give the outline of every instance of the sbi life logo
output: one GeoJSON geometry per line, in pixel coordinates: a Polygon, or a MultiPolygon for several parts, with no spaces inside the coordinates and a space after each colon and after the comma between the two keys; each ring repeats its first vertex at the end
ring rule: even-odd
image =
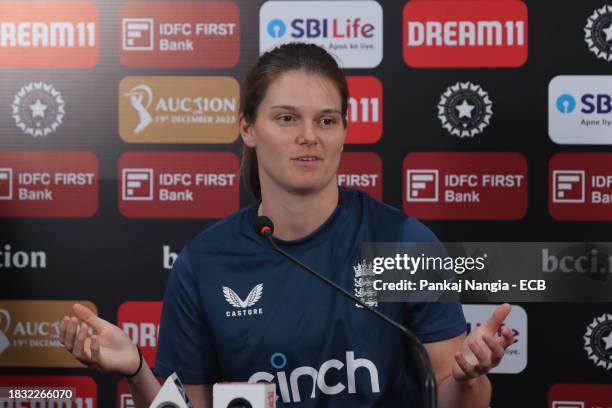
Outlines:
{"type": "MultiPolygon", "coordinates": [[[[370,393],[380,393],[378,371],[373,362],[363,358],[355,358],[354,351],[346,351],[345,356],[345,362],[337,359],[331,359],[322,363],[319,369],[309,366],[298,367],[289,373],[285,371],[288,361],[285,354],[278,352],[271,355],[270,360],[271,367],[275,370],[275,374],[263,371],[254,373],[247,382],[272,382],[276,378],[283,403],[294,403],[301,402],[302,398],[298,384],[301,377],[310,377],[312,382],[311,399],[316,398],[317,390],[327,395],[335,395],[345,392],[352,394],[357,393],[355,374],[358,369],[363,370],[359,377],[362,378],[368,372],[370,380],[370,393]],[[339,372],[329,377],[342,379],[345,372],[346,378],[346,385],[341,380],[334,384],[329,384],[326,379],[326,375],[331,369],[339,372]]],[[[302,384],[311,384],[306,380],[302,380],[302,384]]],[[[360,389],[360,393],[367,390],[360,389]]]]}
{"type": "MultiPolygon", "coordinates": [[[[581,105],[580,112],[586,114],[607,114],[612,112],[612,97],[608,94],[597,94],[588,93],[581,95],[580,100],[581,105]]],[[[569,94],[561,94],[556,101],[556,106],[558,111],[563,114],[570,114],[577,108],[577,102],[575,97],[569,94]]]]}
{"type": "MultiPolygon", "coordinates": [[[[361,18],[336,18],[309,18],[305,19],[299,18],[291,20],[289,26],[291,29],[290,36],[294,39],[309,39],[318,38],[341,39],[356,39],[360,38],[367,39],[374,37],[375,33],[375,28],[373,24],[363,22],[361,18]]],[[[276,39],[285,37],[287,30],[287,24],[281,19],[276,18],[269,21],[267,25],[267,32],[270,37],[276,39]]]]}
{"type": "Polygon", "coordinates": [[[284,22],[282,20],[278,19],[272,19],[268,24],[267,31],[270,37],[275,38],[283,38],[286,32],[286,26],[284,22]]]}
{"type": "Polygon", "coordinates": [[[550,138],[557,144],[601,144],[612,145],[612,75],[561,75],[555,77],[549,82],[548,91],[548,130],[550,138]]]}
{"type": "Polygon", "coordinates": [[[576,106],[576,102],[573,96],[572,96],[568,94],[564,94],[560,96],[559,96],[556,102],[556,106],[559,112],[564,113],[569,113],[573,112],[576,106]]]}

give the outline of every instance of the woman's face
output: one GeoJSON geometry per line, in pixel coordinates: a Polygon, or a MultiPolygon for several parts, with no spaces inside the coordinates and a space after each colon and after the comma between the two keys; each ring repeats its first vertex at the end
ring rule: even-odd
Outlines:
{"type": "Polygon", "coordinates": [[[262,192],[282,190],[296,194],[305,194],[337,186],[336,175],[346,131],[342,121],[340,92],[332,81],[323,76],[303,71],[289,71],[280,76],[270,84],[265,95],[258,108],[255,123],[248,125],[242,116],[239,123],[245,145],[256,148],[262,192]]]}

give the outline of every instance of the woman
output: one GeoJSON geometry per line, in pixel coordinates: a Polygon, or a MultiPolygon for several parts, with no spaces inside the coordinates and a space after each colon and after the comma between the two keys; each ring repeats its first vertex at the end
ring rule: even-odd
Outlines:
{"type": "MultiPolygon", "coordinates": [[[[348,290],[352,292],[361,241],[437,241],[434,235],[418,221],[357,191],[338,188],[336,174],[345,138],[348,92],[346,80],[332,57],[315,45],[287,44],[262,55],[247,77],[243,91],[239,127],[243,143],[243,175],[259,202],[213,225],[190,242],[178,256],[166,288],[155,371],[161,378],[177,371],[196,407],[211,407],[211,384],[220,380],[277,382],[277,406],[358,407],[380,406],[385,407],[413,406],[419,389],[412,369],[405,366],[403,339],[399,331],[356,306],[280,256],[254,230],[256,215],[264,215],[275,221],[274,237],[280,246],[348,290]]],[[[425,343],[437,379],[440,407],[488,407],[491,392],[486,373],[498,363],[513,340],[511,331],[503,327],[501,338],[495,335],[511,309],[507,304],[500,306],[488,322],[466,336],[464,318],[459,303],[379,303],[378,310],[405,324],[425,343]]],[[[84,364],[106,371],[129,375],[129,384],[138,407],[149,406],[160,386],[134,345],[120,329],[99,318],[83,306],[75,305],[74,312],[84,323],[76,336],[77,318],[63,318],[60,341],[84,364]],[[86,334],[90,325],[97,334],[86,334]]]]}

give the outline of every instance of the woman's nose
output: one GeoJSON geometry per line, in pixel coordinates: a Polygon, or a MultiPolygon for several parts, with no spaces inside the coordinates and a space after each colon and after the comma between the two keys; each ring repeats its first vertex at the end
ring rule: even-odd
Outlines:
{"type": "Polygon", "coordinates": [[[305,124],[301,131],[297,141],[301,144],[316,144],[318,139],[313,125],[309,124],[305,124]]]}

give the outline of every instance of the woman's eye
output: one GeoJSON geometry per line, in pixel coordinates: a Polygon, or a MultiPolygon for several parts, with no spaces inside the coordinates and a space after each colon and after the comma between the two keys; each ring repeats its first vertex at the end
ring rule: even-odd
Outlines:
{"type": "Polygon", "coordinates": [[[294,120],[293,116],[289,115],[282,115],[278,117],[278,120],[283,123],[290,123],[294,120]]]}
{"type": "Polygon", "coordinates": [[[336,120],[332,118],[325,118],[321,120],[321,123],[325,126],[331,126],[335,124],[336,122],[336,120]]]}

